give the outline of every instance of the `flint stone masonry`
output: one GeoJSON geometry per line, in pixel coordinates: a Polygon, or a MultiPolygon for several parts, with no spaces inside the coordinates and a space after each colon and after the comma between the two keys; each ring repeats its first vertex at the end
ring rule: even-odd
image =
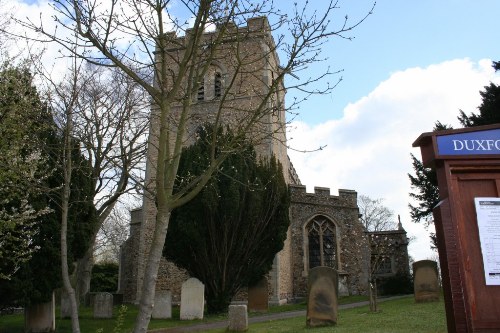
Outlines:
{"type": "Polygon", "coordinates": [[[204,311],[204,285],[197,278],[191,278],[182,284],[181,298],[180,315],[180,319],[184,320],[203,319],[204,311]]]}
{"type": "MultiPolygon", "coordinates": [[[[255,123],[247,135],[257,142],[255,149],[258,156],[264,158],[273,156],[282,164],[283,174],[291,192],[290,223],[283,249],[275,257],[271,270],[268,274],[268,304],[281,304],[305,298],[307,294],[307,279],[309,270],[306,227],[315,217],[321,216],[335,224],[337,239],[337,259],[336,268],[343,277],[343,293],[360,294],[367,292],[368,270],[370,263],[370,252],[363,228],[358,218],[357,195],[355,191],[341,189],[338,196],[331,196],[329,188],[315,187],[315,193],[306,193],[306,186],[300,186],[300,179],[287,154],[285,98],[284,87],[278,84],[280,90],[273,101],[272,111],[263,115],[262,121],[255,123]]],[[[193,96],[192,112],[186,127],[184,141],[186,145],[194,143],[196,130],[203,122],[213,122],[220,109],[220,101],[215,94],[215,73],[231,79],[235,74],[236,82],[230,86],[223,82],[220,87],[229,97],[221,115],[225,126],[239,126],[243,118],[252,114],[272,85],[277,84],[272,80],[281,74],[280,63],[267,17],[256,17],[247,20],[246,25],[238,26],[230,23],[227,27],[228,35],[222,37],[222,42],[212,56],[214,60],[206,71],[202,96],[193,96]],[[236,58],[245,59],[244,64],[236,58]],[[240,112],[232,112],[234,107],[240,112]]],[[[124,293],[124,302],[139,302],[145,267],[153,236],[156,216],[155,198],[145,194],[141,210],[131,211],[130,236],[122,248],[119,292],[124,293]]],[[[173,303],[180,301],[182,282],[189,278],[186,272],[163,258],[159,266],[156,290],[171,290],[173,303]]],[[[145,178],[145,187],[154,193],[158,142],[160,125],[157,108],[152,107],[145,178]]],[[[175,56],[171,58],[182,57],[188,39],[172,32],[165,35],[168,52],[175,56]]],[[[173,103],[171,111],[172,120],[165,126],[176,126],[183,105],[173,103]]],[[[201,35],[202,43],[213,41],[221,31],[216,29],[201,35]]],[[[174,74],[178,71],[177,64],[169,59],[167,64],[174,74]]],[[[175,133],[177,128],[170,127],[175,133]]],[[[168,145],[173,146],[172,140],[168,145]]]]}
{"type": "Polygon", "coordinates": [[[414,293],[416,302],[426,302],[439,301],[439,295],[440,291],[437,265],[437,261],[427,260],[422,260],[413,263],[414,281],[414,293]]]}
{"type": "Polygon", "coordinates": [[[25,309],[25,331],[28,332],[38,333],[39,332],[53,332],[55,329],[55,297],[53,293],[52,300],[46,303],[36,304],[30,306],[25,309]]]}
{"type": "Polygon", "coordinates": [[[113,294],[104,292],[100,292],[95,294],[94,298],[93,313],[94,318],[113,318],[113,294]]]}
{"type": "Polygon", "coordinates": [[[172,318],[172,297],[170,291],[157,291],[155,295],[154,304],[152,315],[152,319],[168,319],[172,318]]]}
{"type": "Polygon", "coordinates": [[[338,304],[338,273],[333,269],[329,267],[324,267],[320,266],[314,268],[309,271],[308,296],[306,322],[308,327],[328,326],[337,324],[338,304]]]}
{"type": "Polygon", "coordinates": [[[343,285],[342,292],[349,294],[365,294],[368,289],[367,283],[370,260],[370,251],[364,228],[359,219],[359,210],[357,204],[357,191],[340,189],[337,196],[330,194],[330,188],[314,187],[314,193],[308,193],[304,185],[290,185],[291,205],[290,209],[291,229],[291,250],[294,298],[301,299],[307,297],[308,274],[309,270],[308,253],[307,227],[315,217],[322,216],[335,225],[336,232],[338,273],[342,276],[343,285]]]}
{"type": "Polygon", "coordinates": [[[228,330],[230,331],[243,332],[248,330],[248,322],[247,305],[230,305],[228,311],[229,323],[228,330]]]}
{"type": "Polygon", "coordinates": [[[139,252],[139,247],[140,233],[143,216],[143,209],[135,209],[130,212],[130,237],[124,242],[120,248],[120,255],[119,278],[118,292],[123,294],[122,302],[133,302],[136,300],[137,288],[137,275],[139,252]]]}

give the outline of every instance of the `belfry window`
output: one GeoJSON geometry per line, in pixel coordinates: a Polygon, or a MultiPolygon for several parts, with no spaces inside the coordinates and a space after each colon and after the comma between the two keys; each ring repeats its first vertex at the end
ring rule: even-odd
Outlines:
{"type": "Polygon", "coordinates": [[[205,83],[201,82],[198,88],[197,95],[197,100],[199,101],[203,101],[204,99],[204,84],[205,83]]]}
{"type": "Polygon", "coordinates": [[[309,269],[319,266],[327,266],[337,269],[337,247],[335,226],[331,221],[324,217],[318,216],[311,221],[307,227],[308,249],[309,269]]]}
{"type": "Polygon", "coordinates": [[[219,72],[215,72],[214,79],[214,98],[220,98],[222,93],[222,76],[219,72]]]}

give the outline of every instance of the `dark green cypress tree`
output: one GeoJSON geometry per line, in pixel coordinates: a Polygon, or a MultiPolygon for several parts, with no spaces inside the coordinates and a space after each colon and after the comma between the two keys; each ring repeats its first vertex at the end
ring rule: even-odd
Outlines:
{"type": "MultiPolygon", "coordinates": [[[[207,307],[210,314],[227,310],[231,298],[243,287],[254,284],[270,271],[275,254],[282,249],[289,223],[289,197],[281,166],[274,158],[258,161],[251,143],[243,140],[239,150],[229,155],[211,180],[195,198],[185,205],[175,209],[172,214],[164,251],[164,255],[178,266],[186,269],[190,275],[197,278],[205,284],[207,307]]],[[[208,164],[210,142],[213,132],[210,126],[200,130],[198,142],[183,151],[179,171],[178,188],[203,171],[208,164]]],[[[235,139],[228,129],[224,134],[220,128],[217,133],[218,146],[235,139]]]]}

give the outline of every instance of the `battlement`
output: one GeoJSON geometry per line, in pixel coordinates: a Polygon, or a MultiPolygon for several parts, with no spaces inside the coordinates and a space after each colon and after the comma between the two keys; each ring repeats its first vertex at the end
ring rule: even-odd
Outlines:
{"type": "Polygon", "coordinates": [[[307,193],[305,185],[289,185],[291,196],[292,202],[309,202],[313,201],[319,203],[319,204],[328,202],[337,201],[342,202],[351,206],[357,206],[357,192],[353,190],[341,189],[338,190],[339,194],[338,196],[330,195],[330,188],[324,187],[314,187],[314,193],[307,193]]]}
{"type": "MultiPolygon", "coordinates": [[[[246,21],[246,25],[241,26],[237,26],[234,22],[228,22],[223,25],[216,26],[215,30],[211,31],[204,31],[203,35],[209,35],[218,33],[222,27],[230,33],[271,33],[271,27],[269,23],[268,18],[264,16],[260,16],[258,17],[248,18],[246,21]]],[[[164,35],[168,41],[169,40],[182,39],[191,34],[194,28],[189,28],[185,30],[185,35],[178,35],[174,31],[165,33],[164,35]]]]}

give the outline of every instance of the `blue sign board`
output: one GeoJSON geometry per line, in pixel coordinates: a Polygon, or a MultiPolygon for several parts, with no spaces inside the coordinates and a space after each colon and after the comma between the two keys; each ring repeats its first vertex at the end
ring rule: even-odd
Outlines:
{"type": "Polygon", "coordinates": [[[438,152],[439,155],[491,155],[500,154],[500,129],[491,129],[493,130],[488,130],[436,136],[438,152]]]}

